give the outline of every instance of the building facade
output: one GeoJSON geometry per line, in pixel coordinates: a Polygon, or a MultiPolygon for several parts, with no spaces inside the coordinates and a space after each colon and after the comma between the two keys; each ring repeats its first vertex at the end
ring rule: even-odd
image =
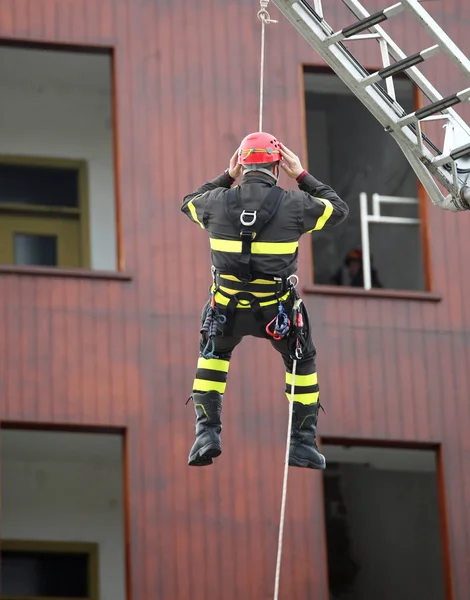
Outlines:
{"type": "MultiPolygon", "coordinates": [[[[41,477],[67,477],[79,523],[87,524],[87,513],[106,530],[101,513],[115,512],[121,551],[99,559],[97,593],[100,600],[261,599],[273,594],[287,417],[282,363],[267,344],[251,339],[233,357],[223,414],[223,454],[210,469],[188,469],[187,456],[193,437],[194,417],[189,398],[198,352],[199,317],[211,278],[207,236],[179,212],[183,195],[224,171],[242,136],[258,127],[260,28],[256,1],[80,0],[0,0],[0,180],[6,182],[0,193],[0,408],[1,434],[19,462],[54,460],[66,447],[53,441],[46,452],[36,438],[7,440],[14,432],[56,431],[119,437],[123,451],[75,438],[95,466],[92,473],[78,467],[74,478],[65,463],[50,469],[36,467],[37,478],[24,466],[21,477],[42,491],[41,477]],[[100,501],[86,501],[110,477],[100,501]],[[109,588],[111,570],[120,582],[109,588]],[[122,464],[122,482],[115,462],[122,464]]],[[[452,214],[433,207],[412,175],[398,186],[400,155],[385,163],[373,162],[379,142],[338,104],[338,118],[326,128],[321,93],[337,94],[331,73],[289,23],[271,6],[271,16],[280,23],[268,26],[264,126],[298,154],[312,173],[329,174],[340,195],[348,196],[354,230],[343,230],[300,243],[299,289],[311,315],[325,415],[320,414],[320,435],[326,451],[350,447],[428,451],[435,454],[442,599],[465,600],[470,596],[470,520],[466,509],[470,501],[470,319],[467,304],[470,288],[465,260],[470,250],[468,213],[452,214]],[[373,240],[382,288],[368,290],[327,280],[358,240],[360,192],[417,196],[415,233],[391,228],[373,240]],[[340,154],[342,133],[358,151],[340,154]]],[[[290,470],[280,597],[327,600],[330,596],[323,476],[318,473],[290,470]]],[[[43,540],[104,544],[99,524],[79,537],[77,525],[69,536],[60,523],[47,528],[10,527],[9,513],[2,512],[2,538],[11,542],[43,540]]],[[[430,12],[468,56],[470,8],[458,2],[428,3],[430,12]]],[[[468,87],[439,55],[422,69],[444,95],[468,87]]],[[[429,46],[410,21],[389,26],[395,40],[410,52],[429,46]]],[[[328,19],[340,27],[352,21],[339,1],[328,19]]],[[[378,67],[377,49],[357,54],[371,69],[378,67]]],[[[1,472],[20,485],[11,462],[1,472]]],[[[4,501],[12,509],[30,487],[4,501]]],[[[409,102],[425,103],[412,89],[409,102]]],[[[366,5],[372,11],[383,7],[377,0],[366,5]]],[[[429,133],[441,136],[439,127],[431,124],[429,133]]],[[[396,151],[393,143],[382,155],[389,157],[396,151]]],[[[28,515],[38,504],[24,502],[28,515]]]]}

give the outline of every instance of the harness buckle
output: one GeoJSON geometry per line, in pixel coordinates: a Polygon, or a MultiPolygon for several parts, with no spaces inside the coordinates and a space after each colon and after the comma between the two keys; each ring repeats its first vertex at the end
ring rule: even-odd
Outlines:
{"type": "Polygon", "coordinates": [[[243,210],[240,216],[240,222],[245,226],[251,226],[256,222],[257,216],[257,211],[249,211],[243,210]],[[247,217],[251,217],[251,220],[247,221],[246,219],[245,221],[245,216],[247,217]]]}
{"type": "Polygon", "coordinates": [[[242,242],[243,241],[245,237],[248,240],[252,241],[255,237],[255,232],[247,230],[242,230],[240,233],[240,237],[242,238],[242,242]]]}

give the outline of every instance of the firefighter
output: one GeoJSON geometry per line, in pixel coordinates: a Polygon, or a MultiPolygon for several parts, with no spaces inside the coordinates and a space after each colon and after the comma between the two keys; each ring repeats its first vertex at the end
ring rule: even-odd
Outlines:
{"type": "MultiPolygon", "coordinates": [[[[343,261],[343,265],[337,271],[332,278],[332,283],[336,285],[345,285],[353,287],[364,287],[363,258],[363,251],[359,248],[354,248],[348,252],[343,261]]],[[[370,256],[370,263],[371,283],[373,288],[382,288],[383,286],[379,279],[377,271],[374,266],[372,256],[370,256]]]]}
{"type": "Polygon", "coordinates": [[[304,170],[298,157],[269,133],[255,132],[245,137],[231,159],[227,170],[184,198],[181,210],[209,234],[213,280],[210,297],[203,310],[199,357],[191,396],[196,414],[195,441],[190,451],[188,462],[190,466],[209,466],[221,452],[221,411],[232,352],[245,336],[265,337],[282,356],[286,371],[286,396],[291,399],[294,333],[293,311],[298,310],[303,318],[303,326],[295,339],[301,339],[302,348],[296,369],[289,465],[322,470],[327,464],[316,443],[316,429],[320,405],[316,366],[316,349],[312,341],[308,314],[296,291],[293,276],[297,269],[299,239],[303,234],[338,225],[348,216],[348,205],[329,187],[304,170]],[[298,190],[284,190],[277,185],[281,169],[298,183],[298,190]],[[243,174],[240,184],[232,188],[235,180],[243,174]]]}

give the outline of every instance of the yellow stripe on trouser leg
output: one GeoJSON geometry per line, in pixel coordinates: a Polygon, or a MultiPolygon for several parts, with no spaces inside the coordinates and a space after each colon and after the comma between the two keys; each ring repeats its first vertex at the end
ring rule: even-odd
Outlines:
{"type": "Polygon", "coordinates": [[[210,370],[221,371],[227,373],[229,369],[229,361],[220,359],[212,358],[208,359],[200,357],[197,364],[197,369],[205,369],[210,370]]]}
{"type": "MultiPolygon", "coordinates": [[[[294,401],[307,405],[312,404],[317,402],[319,398],[319,390],[317,372],[305,375],[296,375],[295,380],[294,397],[294,401]]],[[[285,390],[287,398],[290,401],[292,397],[292,373],[286,371],[286,386],[285,390]]]]}
{"type": "Polygon", "coordinates": [[[193,384],[193,392],[205,392],[214,391],[224,395],[226,385],[229,367],[229,361],[215,358],[207,359],[200,357],[197,364],[196,375],[193,384]]]}

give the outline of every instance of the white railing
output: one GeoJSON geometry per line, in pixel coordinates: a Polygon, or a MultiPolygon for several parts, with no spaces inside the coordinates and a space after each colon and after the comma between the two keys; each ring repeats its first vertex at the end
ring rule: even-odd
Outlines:
{"type": "Polygon", "coordinates": [[[385,216],[381,214],[381,204],[418,204],[419,200],[415,198],[392,196],[383,196],[376,193],[372,194],[372,214],[369,214],[368,207],[368,198],[366,192],[360,193],[360,212],[363,259],[364,289],[371,290],[371,269],[370,250],[369,227],[369,223],[408,225],[419,225],[420,218],[399,217],[385,216]]]}

